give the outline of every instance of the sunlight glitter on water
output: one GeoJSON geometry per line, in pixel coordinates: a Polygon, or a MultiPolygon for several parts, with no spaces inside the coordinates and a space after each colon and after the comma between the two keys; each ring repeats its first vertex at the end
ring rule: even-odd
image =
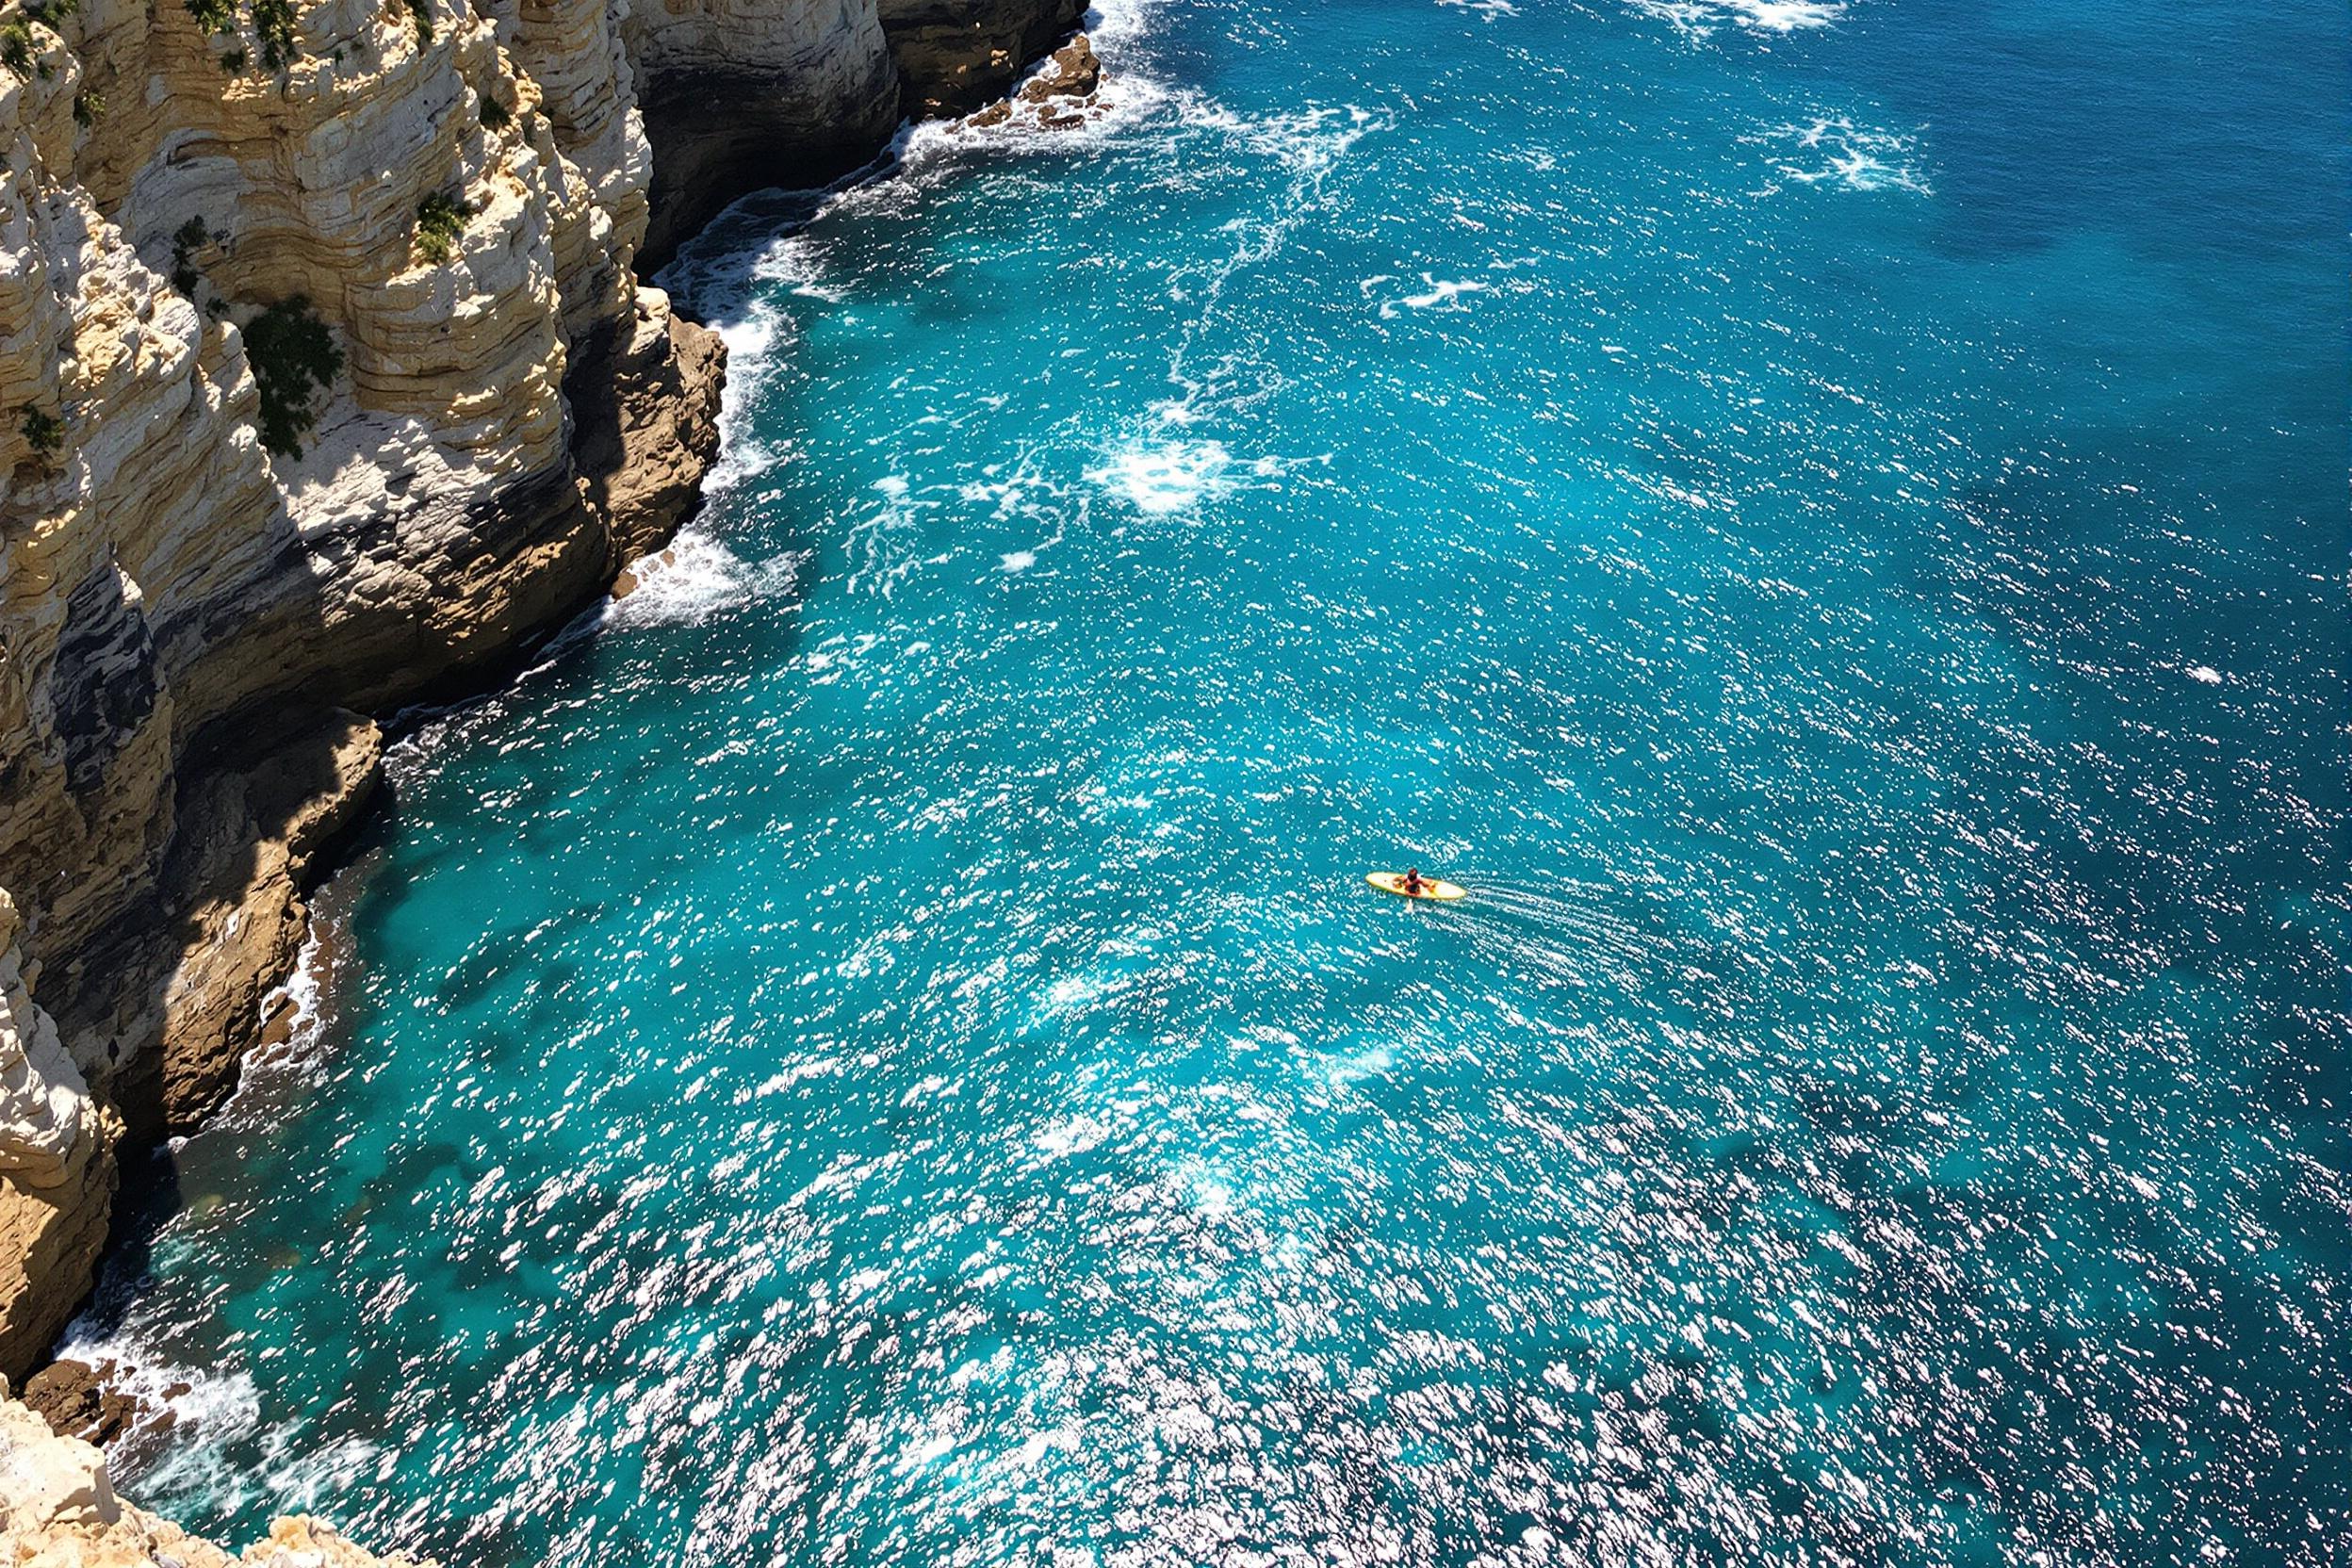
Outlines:
{"type": "MultiPolygon", "coordinates": [[[[671,276],[736,342],[726,468],[675,554],[514,689],[427,726],[393,760],[397,808],[344,882],[355,956],[331,1028],[274,1101],[181,1151],[186,1208],[84,1329],[155,1375],[205,1378],[172,1442],[133,1450],[133,1494],[232,1532],[313,1494],[356,1534],[462,1560],[755,1562],[1954,1562],[2327,1561],[2346,1509],[2342,807],[2340,214],[2295,219],[2281,172],[2186,135],[2216,107],[2161,19],[2113,5],[1945,18],[1899,8],[1371,6],[1297,16],[1202,0],[1125,18],[1102,45],[1128,95],[1108,122],[1038,141],[919,132],[886,184],[747,203],[671,276]],[[1465,904],[1417,908],[1364,888],[1365,869],[1413,864],[1463,880],[1465,904]]],[[[2351,142],[2297,119],[2318,96],[2282,79],[2237,111],[2332,171],[2351,142]]],[[[2257,8],[2214,47],[2254,58],[2282,15],[2257,8]]]]}

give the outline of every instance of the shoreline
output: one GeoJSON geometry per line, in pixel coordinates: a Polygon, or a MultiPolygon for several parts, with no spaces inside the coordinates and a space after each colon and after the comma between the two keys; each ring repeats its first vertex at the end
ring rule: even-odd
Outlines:
{"type": "MultiPolygon", "coordinates": [[[[252,1069],[276,1066],[272,1054],[290,1044],[309,1057],[348,1025],[336,1000],[356,958],[348,922],[360,890],[349,878],[366,866],[365,841],[392,804],[384,766],[386,750],[437,720],[514,687],[572,645],[594,635],[703,508],[710,477],[723,473],[728,451],[723,400],[726,351],[716,329],[681,305],[664,326],[707,339],[709,444],[694,454],[692,486],[679,485],[676,460],[658,465],[660,520],[615,551],[586,595],[477,662],[432,680],[410,699],[380,714],[332,707],[300,717],[261,759],[233,758],[219,741],[191,757],[181,786],[184,798],[224,792],[243,806],[264,775],[325,771],[323,783],[281,803],[275,836],[251,820],[228,837],[264,847],[265,874],[249,880],[169,961],[172,974],[217,968],[212,989],[250,1005],[214,1009],[219,1015],[192,1090],[204,1106],[194,1117],[144,1119],[115,1139],[106,1235],[87,1288],[65,1311],[13,1395],[66,1440],[125,1444],[142,1465],[168,1446],[176,1418],[169,1401],[188,1387],[106,1352],[108,1279],[129,1250],[143,1250],[186,1206],[175,1189],[177,1142],[221,1126],[253,1087],[252,1069]],[[272,941],[224,943],[222,932],[267,931],[272,941]],[[99,1331],[95,1346],[71,1343],[84,1327],[99,1331]]],[[[926,125],[1066,130],[1096,113],[1101,70],[1084,27],[1053,33],[1047,47],[960,119],[904,120],[863,164],[808,193],[817,202],[899,173],[911,138],[926,125]]],[[[615,480],[629,481],[645,416],[608,406],[605,428],[580,438],[582,449],[603,440],[615,480]]],[[[736,203],[699,223],[647,277],[660,276],[736,203]]],[[[172,1096],[167,1039],[167,1101],[172,1096]]],[[[749,193],[771,199],[785,187],[749,193]]]]}

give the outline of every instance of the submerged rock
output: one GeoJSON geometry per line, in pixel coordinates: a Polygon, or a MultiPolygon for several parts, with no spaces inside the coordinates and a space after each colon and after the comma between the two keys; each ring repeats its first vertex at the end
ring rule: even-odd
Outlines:
{"type": "Polygon", "coordinates": [[[1079,24],[1086,8],[1084,0],[880,0],[880,18],[903,82],[904,110],[912,119],[966,115],[1009,90],[1024,70],[1079,24]]]}
{"type": "Polygon", "coordinates": [[[1050,129],[1070,129],[1085,123],[1086,115],[1079,111],[1092,107],[1102,82],[1102,69],[1086,33],[1075,33],[1049,57],[1010,99],[998,101],[968,118],[966,123],[979,128],[1003,124],[1014,119],[1017,105],[1030,108],[1037,124],[1050,129]]]}
{"type": "MultiPolygon", "coordinates": [[[[74,1359],[62,1359],[48,1365],[26,1381],[21,1395],[23,1404],[40,1413],[56,1433],[103,1446],[142,1419],[149,1419],[155,1430],[167,1429],[173,1420],[169,1407],[156,1411],[121,1385],[117,1364],[109,1359],[94,1365],[74,1359]]],[[[188,1392],[190,1385],[177,1381],[163,1391],[167,1401],[188,1392]]]]}

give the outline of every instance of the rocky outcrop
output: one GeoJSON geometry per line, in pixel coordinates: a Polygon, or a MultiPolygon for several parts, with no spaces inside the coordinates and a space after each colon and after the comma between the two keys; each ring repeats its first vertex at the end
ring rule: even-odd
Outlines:
{"type": "Polygon", "coordinates": [[[902,79],[905,111],[912,118],[960,116],[1004,95],[1026,68],[1077,27],[1087,7],[1082,0],[880,0],[880,18],[902,79]]]}
{"type": "Polygon", "coordinates": [[[109,1108],[93,1105],[55,1184],[37,1186],[13,1173],[0,1175],[0,1367],[22,1369],[34,1365],[58,1335],[88,1291],[105,1245],[118,1178],[114,1155],[122,1126],[109,1108]]]}
{"type": "Polygon", "coordinates": [[[113,1151],[119,1126],[110,1111],[91,1101],[80,1072],[63,1048],[54,1020],[32,998],[15,904],[0,890],[0,1374],[20,1373],[53,1341],[86,1287],[104,1244],[116,1179],[113,1151]]]}
{"type": "Polygon", "coordinates": [[[282,1517],[272,1523],[268,1537],[235,1556],[212,1543],[189,1534],[116,1494],[104,1455],[85,1441],[56,1435],[38,1414],[8,1396],[6,1382],[0,1380],[0,1561],[53,1568],[420,1568],[408,1559],[376,1556],[307,1516],[282,1517]]]}
{"type": "Polygon", "coordinates": [[[74,1151],[81,1141],[90,1111],[84,1078],[63,1049],[54,1021],[32,999],[18,939],[22,924],[12,899],[0,890],[0,1169],[31,1187],[55,1187],[65,1181],[74,1151]]]}
{"type": "MultiPolygon", "coordinates": [[[[153,1420],[159,1429],[172,1424],[174,1416],[169,1407],[154,1413],[140,1398],[125,1390],[120,1367],[113,1360],[103,1360],[95,1365],[67,1357],[51,1363],[27,1380],[21,1392],[22,1402],[58,1434],[103,1446],[144,1417],[153,1420]]],[[[168,1384],[162,1397],[174,1399],[190,1392],[190,1384],[177,1381],[168,1384]]]]}
{"type": "Polygon", "coordinates": [[[708,458],[718,443],[718,392],[724,370],[724,346],[716,335],[674,316],[660,290],[641,290],[629,320],[609,323],[591,335],[576,357],[565,389],[575,416],[574,456],[590,501],[607,520],[620,559],[634,559],[666,541],[696,502],[708,458]]]}
{"type": "Polygon", "coordinates": [[[967,118],[967,125],[989,127],[1012,121],[1018,109],[1025,113],[1031,122],[1049,130],[1077,128],[1102,107],[1099,97],[1103,72],[1086,33],[1070,36],[1020,87],[1012,98],[998,100],[967,118]]]}
{"type": "Polygon", "coordinates": [[[155,912],[163,927],[150,940],[124,942],[122,963],[136,963],[143,952],[167,956],[170,972],[130,988],[139,995],[161,994],[162,1051],[139,1059],[159,1070],[159,1083],[122,1081],[117,1089],[135,1135],[186,1135],[212,1113],[233,1089],[243,1055],[270,1022],[270,995],[296,959],[308,925],[303,897],[371,798],[380,774],[382,736],[372,720],[336,710],[296,727],[284,741],[255,756],[234,750],[189,771],[174,810],[178,825],[163,881],[169,902],[155,912]]]}

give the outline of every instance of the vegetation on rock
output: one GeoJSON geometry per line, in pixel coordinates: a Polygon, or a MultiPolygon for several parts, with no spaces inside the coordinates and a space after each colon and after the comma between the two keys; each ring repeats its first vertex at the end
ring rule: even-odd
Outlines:
{"type": "MultiPolygon", "coordinates": [[[[295,0],[252,0],[252,24],[264,71],[283,72],[299,57],[294,36],[295,0]]],[[[237,34],[239,24],[237,0],[184,0],[188,10],[206,35],[226,36],[237,34]]],[[[242,72],[252,57],[242,44],[225,51],[220,59],[223,73],[234,75],[242,72]]]]}
{"type": "Polygon", "coordinates": [[[475,209],[463,199],[442,191],[427,194],[418,204],[415,252],[433,263],[439,264],[448,261],[454,253],[455,247],[475,209]]]}
{"type": "Polygon", "coordinates": [[[45,81],[52,75],[52,67],[37,57],[39,42],[32,29],[35,24],[55,29],[61,21],[78,12],[79,0],[27,0],[21,8],[21,13],[0,24],[0,62],[22,80],[37,74],[45,81]]]}
{"type": "Polygon", "coordinates": [[[417,43],[420,48],[430,45],[434,41],[435,31],[430,0],[408,0],[408,8],[414,22],[417,43]]]}
{"type": "Polygon", "coordinates": [[[24,439],[36,453],[45,458],[56,454],[62,448],[63,427],[59,419],[31,404],[25,404],[22,410],[21,430],[24,439]]]}
{"type": "Polygon", "coordinates": [[[212,237],[202,217],[192,217],[172,235],[172,283],[184,294],[193,299],[202,275],[192,260],[193,252],[209,242],[212,237]]]}
{"type": "Polygon", "coordinates": [[[253,0],[253,17],[264,69],[272,72],[283,70],[296,58],[293,31],[294,10],[292,0],[253,0]]]}
{"type": "MultiPolygon", "coordinates": [[[[34,41],[30,23],[20,15],[0,23],[0,62],[21,79],[29,78],[35,72],[34,41]]],[[[47,68],[44,64],[39,68],[45,75],[47,68]]]]}
{"type": "Polygon", "coordinates": [[[479,121],[483,128],[495,132],[501,130],[512,122],[513,113],[504,105],[488,93],[483,93],[480,99],[479,121]]]}
{"type": "Polygon", "coordinates": [[[316,424],[315,394],[338,375],[344,359],[328,327],[313,314],[307,297],[298,295],[269,307],[244,327],[244,339],[248,358],[259,387],[261,406],[260,435],[264,446],[274,454],[300,458],[300,438],[316,424]]]}

